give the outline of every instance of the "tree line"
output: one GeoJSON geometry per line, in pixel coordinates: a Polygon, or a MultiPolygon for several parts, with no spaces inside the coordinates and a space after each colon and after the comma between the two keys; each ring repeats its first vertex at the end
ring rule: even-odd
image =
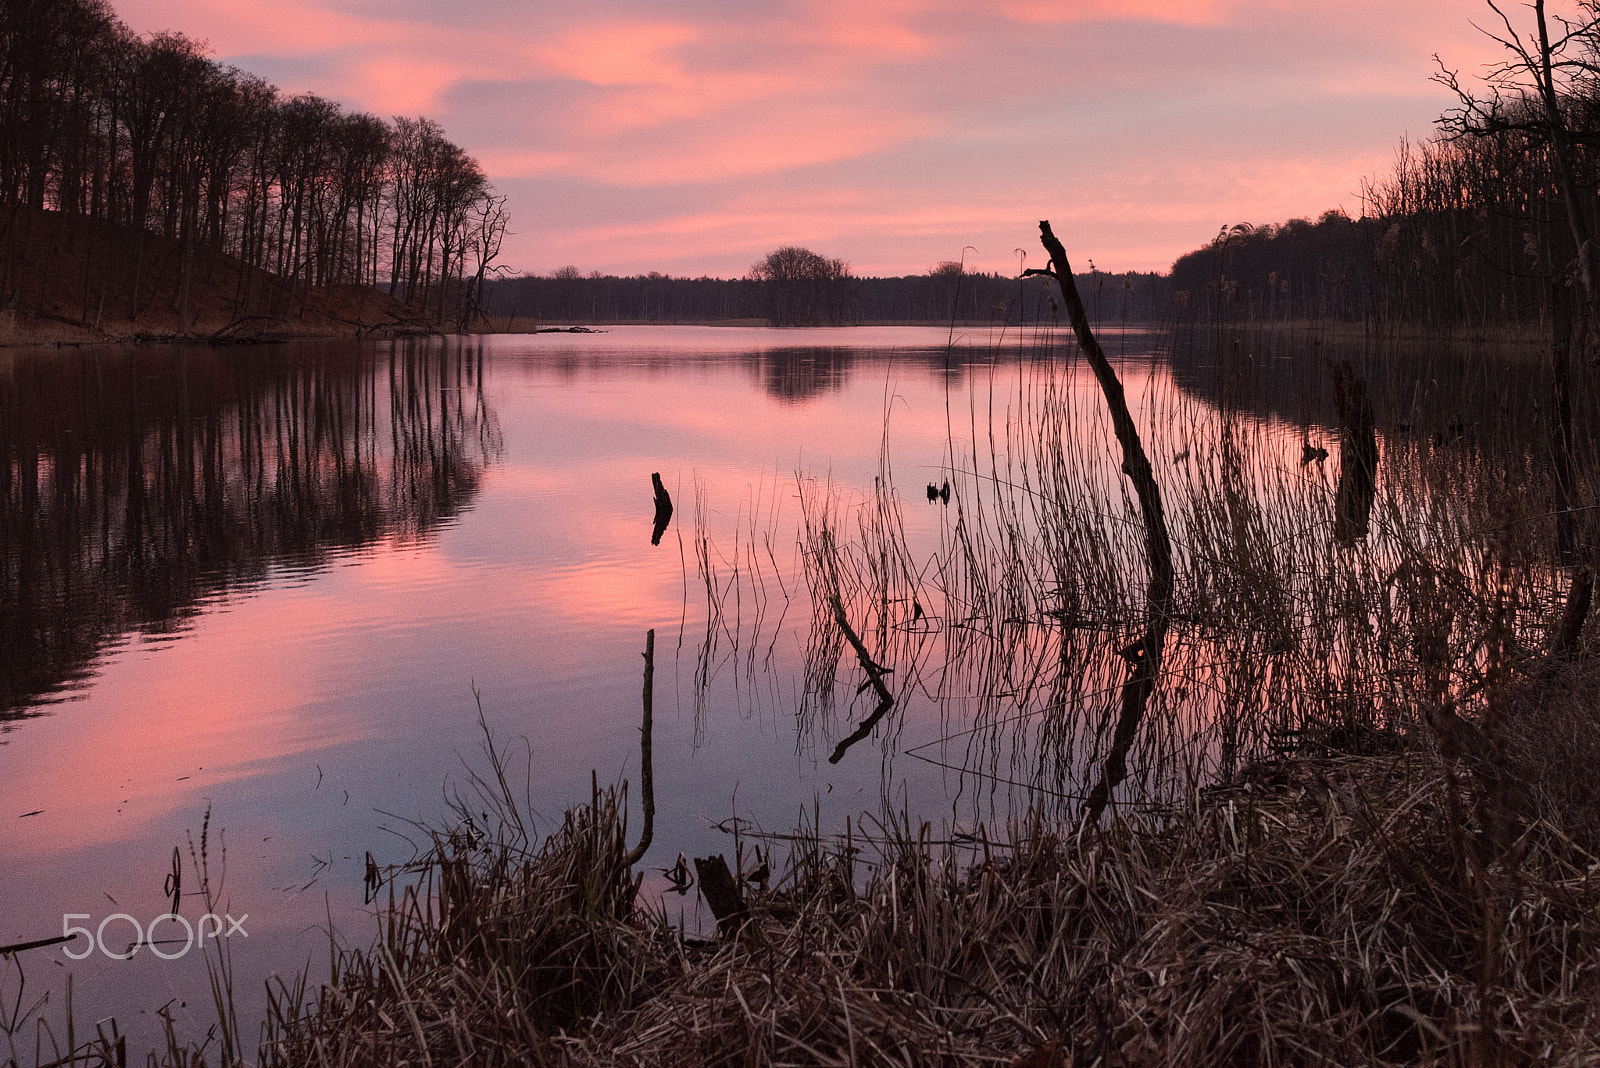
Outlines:
{"type": "Polygon", "coordinates": [[[1400,143],[1392,170],[1363,182],[1361,217],[1352,219],[1338,212],[1275,226],[1241,224],[1225,228],[1210,245],[1178,259],[1172,273],[1175,298],[1197,317],[1251,319],[1324,317],[1481,325],[1493,322],[1547,322],[1554,285],[1569,286],[1591,304],[1595,270],[1590,264],[1600,174],[1600,4],[1581,3],[1579,20],[1547,18],[1542,0],[1533,7],[1533,28],[1519,30],[1507,19],[1494,35],[1509,58],[1478,84],[1469,84],[1443,65],[1434,79],[1454,96],[1426,141],[1400,143]]]}
{"type": "MultiPolygon", "coordinates": [[[[477,163],[428,119],[382,119],[309,94],[288,97],[257,76],[209,59],[203,46],[176,32],[137,36],[118,20],[105,0],[0,0],[0,226],[0,304],[15,303],[18,257],[30,213],[49,211],[128,229],[142,252],[146,232],[176,241],[183,252],[178,302],[186,301],[196,252],[223,253],[288,280],[299,292],[350,284],[382,287],[429,319],[466,322],[499,251],[507,223],[505,198],[496,194],[477,163]]],[[[145,257],[137,255],[125,296],[130,317],[137,309],[145,257]]]]}
{"type": "MultiPolygon", "coordinates": [[[[1237,224],[1224,228],[1210,244],[1176,260],[1170,282],[1180,311],[1204,320],[1330,319],[1440,323],[1539,322],[1548,314],[1550,279],[1570,269],[1577,253],[1566,224],[1547,149],[1504,130],[1486,137],[1459,137],[1442,129],[1428,142],[1400,144],[1392,171],[1364,182],[1362,216],[1354,218],[1333,210],[1314,221],[1300,219],[1277,225],[1237,224]]],[[[1598,185],[1595,158],[1583,158],[1580,183],[1591,200],[1598,185]]]]}
{"type": "MultiPolygon", "coordinates": [[[[745,276],[733,279],[674,277],[656,272],[626,277],[563,267],[547,276],[534,275],[495,279],[486,285],[485,306],[490,314],[515,320],[571,322],[680,322],[761,319],[776,325],[834,325],[870,322],[994,322],[1014,325],[1050,321],[1054,313],[1052,292],[1036,278],[1021,280],[1004,274],[966,271],[959,262],[939,263],[924,274],[868,278],[852,274],[848,265],[802,248],[784,247],[757,262],[745,276]]],[[[1103,323],[1161,321],[1171,303],[1167,278],[1153,273],[1114,274],[1092,271],[1078,277],[1092,313],[1103,323]]]]}

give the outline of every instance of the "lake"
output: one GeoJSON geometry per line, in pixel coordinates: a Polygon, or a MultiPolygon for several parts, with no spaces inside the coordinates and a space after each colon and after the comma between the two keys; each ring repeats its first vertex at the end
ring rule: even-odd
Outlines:
{"type": "MultiPolygon", "coordinates": [[[[447,817],[446,796],[485,768],[479,714],[512,759],[546,828],[598,781],[636,780],[644,635],[655,628],[654,778],[659,811],[648,867],[730,849],[729,817],[780,832],[813,817],[829,828],[888,803],[936,821],[972,820],[1004,777],[967,775],[905,753],[945,735],[947,708],[909,696],[880,733],[831,765],[826,756],[871,705],[852,695],[860,670],[840,660],[837,696],[806,684],[811,608],[800,558],[801,490],[847,504],[866,497],[886,466],[905,498],[907,542],[933,553],[951,509],[922,491],[949,478],[951,428],[965,436],[972,413],[1005,397],[1029,359],[1009,336],[919,328],[768,329],[624,326],[601,333],[225,348],[133,347],[0,353],[3,602],[0,674],[0,945],[58,936],[69,913],[113,948],[166,909],[175,847],[184,868],[185,915],[199,916],[191,859],[204,829],[213,882],[249,936],[231,939],[243,1014],[266,975],[325,959],[327,920],[354,943],[371,935],[362,907],[367,854],[381,867],[405,862],[422,823],[447,817]],[[660,472],[677,510],[660,546],[651,546],[652,472],[660,472]]],[[[144,1017],[164,1006],[188,1027],[210,1020],[199,953],[69,962],[58,945],[19,955],[29,991],[61,999],[70,962],[78,1017],[144,1017]]],[[[1132,394],[1152,369],[1146,336],[1119,337],[1132,394]]],[[[696,898],[667,894],[669,908],[694,927],[696,898]]]]}
{"type": "MultiPolygon", "coordinates": [[[[25,1049],[41,1017],[59,1031],[69,987],[80,1029],[114,1012],[138,1049],[150,1048],[164,1012],[189,1037],[213,1022],[205,964],[183,924],[211,923],[228,934],[240,1019],[260,1020],[267,976],[326,975],[329,924],[346,945],[372,938],[369,872],[388,895],[428,831],[477,812],[486,730],[543,833],[599,786],[627,781],[637,835],[643,652],[653,629],[655,839],[644,860],[644,900],[693,933],[709,923],[698,896],[672,893],[663,872],[679,858],[734,853],[806,824],[868,836],[886,811],[929,822],[942,839],[1003,823],[1032,804],[1073,813],[1102,763],[1144,606],[1143,536],[1098,385],[1061,336],[917,327],[810,329],[619,327],[601,332],[218,348],[160,346],[0,352],[0,850],[0,946],[86,929],[98,939],[25,950],[0,963],[0,1002],[39,1008],[0,1025],[25,1049]],[[893,686],[896,705],[866,738],[844,745],[876,701],[828,606],[833,594],[893,686]],[[676,505],[659,545],[651,545],[654,472],[676,505]],[[171,907],[175,865],[182,922],[167,919],[131,959],[113,959],[171,907]]],[[[1167,353],[1154,333],[1104,332],[1166,499],[1179,583],[1164,664],[1119,798],[1149,804],[1236,768],[1303,730],[1403,728],[1419,693],[1477,695],[1508,647],[1538,644],[1561,579],[1539,548],[1552,538],[1538,377],[1491,346],[1246,338],[1167,353]],[[1326,358],[1350,356],[1366,371],[1380,419],[1383,466],[1370,534],[1350,543],[1333,534],[1337,451],[1326,358]]]]}

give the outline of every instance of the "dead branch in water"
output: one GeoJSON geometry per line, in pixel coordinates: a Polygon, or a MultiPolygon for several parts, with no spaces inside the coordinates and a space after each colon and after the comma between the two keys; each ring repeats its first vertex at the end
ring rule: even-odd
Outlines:
{"type": "Polygon", "coordinates": [[[1124,389],[1091,328],[1064,247],[1046,220],[1040,222],[1041,241],[1050,257],[1052,268],[1027,270],[1024,274],[1047,274],[1057,279],[1077,340],[1102,389],[1123,454],[1122,469],[1134,486],[1144,521],[1146,553],[1149,569],[1146,626],[1135,650],[1127,655],[1131,671],[1122,689],[1122,709],[1104,771],[1085,804],[1084,819],[1097,821],[1126,772],[1126,760],[1160,671],[1161,658],[1171,612],[1174,584],[1171,543],[1159,488],[1125,399],[1124,389]]]}
{"type": "Polygon", "coordinates": [[[624,858],[623,865],[629,867],[641,860],[652,841],[655,806],[653,790],[652,722],[653,718],[653,660],[655,636],[654,627],[647,634],[642,702],[641,749],[641,770],[640,779],[644,824],[639,842],[624,858]]]}
{"type": "Polygon", "coordinates": [[[883,680],[890,669],[883,668],[874,661],[850,625],[838,596],[834,595],[830,599],[836,621],[847,639],[854,649],[861,665],[869,679],[860,689],[872,686],[879,698],[879,704],[872,714],[860,724],[857,730],[838,744],[829,759],[830,763],[837,764],[852,745],[869,735],[880,720],[894,706],[894,699],[883,680]]]}

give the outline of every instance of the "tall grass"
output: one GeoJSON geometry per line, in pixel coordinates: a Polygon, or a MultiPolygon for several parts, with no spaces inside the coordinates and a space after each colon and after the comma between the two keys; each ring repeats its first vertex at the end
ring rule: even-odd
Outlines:
{"type": "Polygon", "coordinates": [[[927,824],[891,812],[826,839],[811,825],[783,837],[789,852],[767,886],[747,890],[744,917],[720,939],[688,939],[634,899],[632,883],[616,875],[625,837],[618,794],[600,789],[540,844],[457,829],[436,834],[417,889],[392,896],[373,947],[341,954],[335,981],[310,1005],[277,1016],[262,1063],[344,1066],[391,1064],[767,1065],[772,1064],[1387,1064],[1586,1063],[1600,1041],[1600,886],[1591,876],[1597,860],[1541,819],[1517,830],[1516,887],[1499,886],[1494,924],[1486,926],[1473,863],[1463,853],[1458,795],[1435,760],[1416,752],[1395,757],[1290,758],[1161,816],[1065,827],[1040,809],[954,839],[936,837],[927,824]]]}
{"type": "MultiPolygon", "coordinates": [[[[1551,467],[1541,401],[1526,382],[1548,372],[1535,361],[1505,362],[1463,343],[1367,340],[1351,352],[1378,397],[1382,456],[1370,532],[1352,543],[1335,538],[1334,489],[1339,458],[1326,409],[1329,345],[1315,338],[1259,333],[1224,337],[1204,348],[1124,364],[1129,396],[1165,499],[1178,578],[1160,679],[1150,702],[1120,801],[1164,804],[1294,745],[1358,750],[1376,735],[1405,734],[1433,711],[1468,720],[1488,719],[1510,684],[1543,662],[1568,576],[1555,551],[1551,467]],[[1273,404],[1273,388],[1309,412],[1299,426],[1273,404]]],[[[914,658],[888,641],[880,661],[899,670],[903,686],[924,686],[946,711],[948,734],[987,754],[989,773],[1021,774],[1074,810],[1108,749],[1124,660],[1143,630],[1146,574],[1139,518],[1105,413],[1069,338],[1045,336],[1028,359],[971,383],[967,426],[952,434],[951,503],[939,542],[922,560],[893,519],[907,495],[885,477],[852,516],[831,495],[802,495],[805,556],[813,590],[839,596],[852,616],[888,635],[905,631],[918,605],[941,636],[937,654],[914,658]]],[[[1595,437],[1591,426],[1579,440],[1580,515],[1592,514],[1595,437]]],[[[837,650],[825,612],[817,612],[819,660],[837,650]]]]}

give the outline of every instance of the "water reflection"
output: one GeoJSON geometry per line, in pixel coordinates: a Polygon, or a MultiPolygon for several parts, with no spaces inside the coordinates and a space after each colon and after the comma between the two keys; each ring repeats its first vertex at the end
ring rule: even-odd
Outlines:
{"type": "MultiPolygon", "coordinates": [[[[1311,439],[1328,443],[1327,428],[1338,427],[1332,366],[1349,360],[1369,391],[1381,434],[1413,438],[1430,445],[1467,445],[1499,452],[1545,446],[1551,385],[1547,340],[1536,336],[1488,339],[1434,333],[1405,338],[1308,331],[1295,333],[1242,330],[1225,334],[1178,334],[1169,360],[1175,384],[1194,397],[1241,415],[1307,427],[1311,439]]],[[[1592,366],[1579,373],[1573,387],[1586,396],[1595,389],[1592,366]]],[[[1580,424],[1594,407],[1577,406],[1580,424]]]]}
{"type": "Polygon", "coordinates": [[[272,567],[318,568],[335,552],[389,538],[419,538],[457,514],[476,494],[485,466],[498,447],[496,422],[483,397],[481,352],[447,346],[364,349],[347,345],[276,350],[114,349],[9,354],[0,365],[0,722],[15,722],[83,687],[103,649],[129,632],[178,632],[206,600],[258,581],[272,567]]]}
{"type": "MultiPolygon", "coordinates": [[[[1357,747],[1411,726],[1422,703],[1479,713],[1518,658],[1542,651],[1563,578],[1557,568],[1549,443],[1549,377],[1534,348],[1385,342],[1271,347],[1247,336],[1239,346],[1185,349],[1174,360],[1126,360],[1119,371],[1163,495],[1180,581],[1159,684],[1136,737],[1122,800],[1165,804],[1193,784],[1228,778],[1258,756],[1293,746],[1357,747]],[[1370,529],[1341,537],[1338,476],[1350,453],[1337,442],[1332,365],[1358,358],[1384,434],[1377,486],[1367,486],[1370,529]],[[1308,443],[1331,438],[1332,457],[1305,460],[1308,443]]],[[[933,545],[901,528],[935,475],[898,479],[886,468],[865,501],[842,501],[831,485],[802,495],[804,563],[813,607],[800,730],[838,737],[840,704],[863,718],[863,680],[840,629],[815,607],[836,596],[880,663],[894,667],[898,702],[937,701],[944,731],[937,741],[905,745],[894,717],[879,729],[886,760],[903,751],[981,784],[973,812],[981,818],[995,786],[1023,786],[1022,803],[1054,802],[1074,814],[1117,741],[1118,693],[1143,624],[1147,564],[1118,446],[1097,387],[1070,352],[999,366],[988,378],[988,404],[957,412],[951,443],[950,502],[933,545]]],[[[1593,431],[1579,424],[1573,501],[1596,500],[1593,431]]],[[[1595,412],[1591,381],[1574,382],[1579,407],[1595,412]]],[[[967,397],[983,396],[982,372],[973,372],[967,397]]]]}
{"type": "Polygon", "coordinates": [[[804,347],[778,350],[762,354],[756,364],[764,389],[775,398],[790,402],[803,402],[823,393],[842,388],[855,364],[855,353],[848,349],[828,347],[804,347]]]}

